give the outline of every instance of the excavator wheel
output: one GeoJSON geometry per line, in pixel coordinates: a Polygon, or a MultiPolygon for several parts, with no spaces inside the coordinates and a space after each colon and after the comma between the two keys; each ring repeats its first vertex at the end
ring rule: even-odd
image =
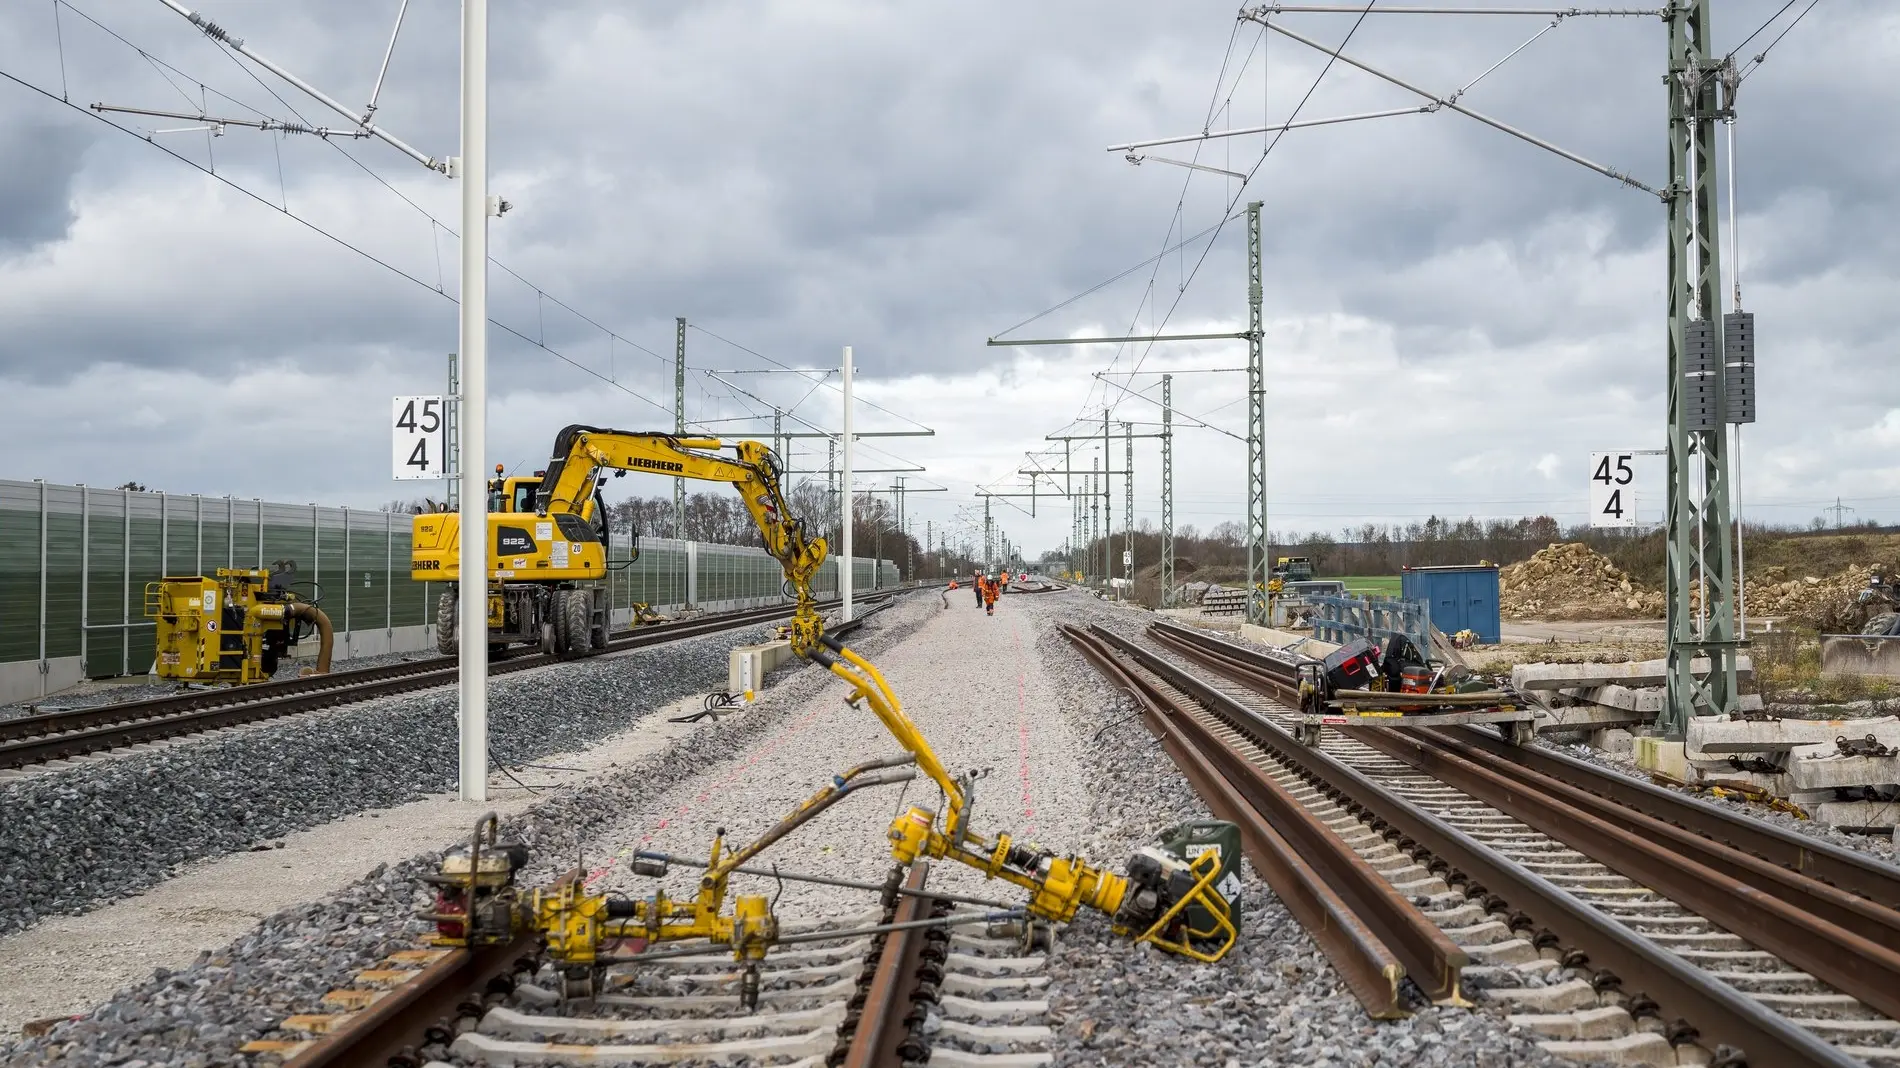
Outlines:
{"type": "Polygon", "coordinates": [[[591,651],[592,597],[588,590],[567,590],[558,592],[557,633],[558,652],[562,659],[573,659],[588,655],[591,651]]]}
{"type": "Polygon", "coordinates": [[[458,604],[454,592],[444,592],[439,596],[436,616],[437,630],[436,640],[438,652],[444,655],[455,655],[459,649],[456,629],[458,604]]]}

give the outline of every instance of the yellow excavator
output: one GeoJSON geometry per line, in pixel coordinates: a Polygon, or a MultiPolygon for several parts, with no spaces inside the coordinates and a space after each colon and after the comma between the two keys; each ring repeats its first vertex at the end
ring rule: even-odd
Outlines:
{"type": "MultiPolygon", "coordinates": [[[[806,531],[790,513],[781,489],[779,463],[764,444],[572,425],[558,433],[547,470],[530,475],[490,481],[488,630],[491,649],[526,643],[567,659],[598,653],[608,648],[609,616],[606,505],[600,500],[601,482],[609,471],[617,478],[632,470],[735,485],[766,541],[766,548],[784,563],[809,547],[806,531]],[[787,552],[780,552],[773,539],[785,542],[787,552]]],[[[459,579],[459,515],[444,512],[413,516],[411,579],[451,583],[459,579]]],[[[437,608],[437,646],[447,655],[456,651],[457,591],[442,593],[437,608]]],[[[798,580],[787,570],[788,585],[807,591],[823,549],[798,580]]]]}
{"type": "MultiPolygon", "coordinates": [[[[763,444],[568,427],[537,497],[538,515],[562,515],[590,497],[600,470],[611,468],[728,481],[739,487],[769,553],[778,560],[797,602],[789,641],[794,653],[828,669],[849,686],[848,705],[869,708],[904,752],[842,772],[754,842],[734,850],[718,835],[694,895],[678,900],[661,893],[634,900],[595,892],[576,879],[534,891],[516,887],[513,877],[528,859],[524,846],[498,841],[493,814],[478,822],[469,846],[448,854],[431,880],[438,888],[437,901],[424,916],[437,924],[440,945],[496,945],[531,930],[541,935],[572,996],[594,991],[600,968],[635,959],[651,943],[701,938],[730,948],[756,991],[757,964],[778,939],[778,922],[765,895],[739,894],[727,905],[728,880],[760,852],[857,790],[912,779],[919,771],[942,792],[943,810],[913,804],[889,825],[890,856],[902,866],[923,858],[951,859],[1028,891],[1027,918],[1067,924],[1084,906],[1109,916],[1114,931],[1208,963],[1224,956],[1238,938],[1233,912],[1222,886],[1238,863],[1238,846],[1177,854],[1153,846],[1137,850],[1123,874],[1013,840],[1009,833],[980,834],[972,820],[974,776],[951,776],[875,666],[825,631],[810,587],[827,550],[785,506],[773,457],[763,444]],[[737,459],[717,455],[730,447],[737,459]]],[[[547,547],[538,542],[511,571],[554,576],[547,547]]],[[[491,529],[521,528],[525,518],[507,514],[491,517],[491,529]]],[[[663,876],[666,862],[640,857],[635,872],[663,876]]],[[[452,563],[453,536],[445,544],[452,563]]]]}

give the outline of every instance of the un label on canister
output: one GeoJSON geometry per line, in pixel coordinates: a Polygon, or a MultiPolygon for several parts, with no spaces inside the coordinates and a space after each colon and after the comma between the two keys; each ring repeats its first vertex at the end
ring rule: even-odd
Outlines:
{"type": "MultiPolygon", "coordinates": [[[[1214,887],[1228,903],[1231,921],[1238,932],[1241,926],[1241,884],[1237,870],[1242,850],[1239,829],[1234,823],[1221,820],[1195,820],[1182,823],[1167,834],[1162,843],[1162,850],[1189,862],[1212,850],[1219,858],[1220,866],[1214,887]]],[[[1213,918],[1199,904],[1190,904],[1185,912],[1190,932],[1212,932],[1217,926],[1213,918]]]]}

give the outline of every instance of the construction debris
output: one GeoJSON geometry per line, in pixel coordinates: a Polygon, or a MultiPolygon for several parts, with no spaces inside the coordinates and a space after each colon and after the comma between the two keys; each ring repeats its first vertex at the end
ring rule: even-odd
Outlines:
{"type": "Polygon", "coordinates": [[[1896,568],[1879,565],[1853,565],[1831,576],[1795,575],[1784,567],[1768,567],[1749,574],[1745,585],[1748,611],[1751,617],[1772,617],[1787,625],[1817,630],[1823,633],[1858,633],[1870,614],[1870,606],[1874,611],[1884,606],[1867,604],[1863,599],[1871,579],[1896,574],[1896,568]]]}
{"type": "MultiPolygon", "coordinates": [[[[1518,690],[1592,688],[1615,684],[1631,687],[1662,687],[1667,681],[1667,660],[1657,659],[1619,663],[1592,663],[1570,664],[1535,663],[1520,664],[1513,668],[1511,678],[1513,687],[1518,690]]],[[[1748,656],[1740,656],[1737,665],[1737,681],[1745,684],[1753,678],[1753,662],[1748,656]]],[[[1706,657],[1691,660],[1691,672],[1698,675],[1707,674],[1710,665],[1706,657]]]]}
{"type": "Polygon", "coordinates": [[[1880,829],[1893,828],[1900,805],[1900,719],[1883,717],[1853,720],[1752,720],[1696,719],[1689,722],[1685,758],[1704,781],[1720,777],[1747,781],[1807,811],[1817,822],[1837,826],[1880,829]]]}
{"type": "Polygon", "coordinates": [[[1666,602],[1663,593],[1639,585],[1607,558],[1581,543],[1553,543],[1523,562],[1500,568],[1500,607],[1504,616],[1518,619],[1567,620],[1654,618],[1662,616],[1666,602]]]}

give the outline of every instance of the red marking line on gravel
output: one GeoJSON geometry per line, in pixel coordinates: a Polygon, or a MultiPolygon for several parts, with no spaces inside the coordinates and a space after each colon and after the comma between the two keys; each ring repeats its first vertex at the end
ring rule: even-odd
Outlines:
{"type": "MultiPolygon", "coordinates": [[[[779,747],[791,736],[817,720],[822,715],[832,709],[820,708],[810,712],[779,733],[767,744],[757,749],[742,763],[738,765],[713,788],[699,793],[694,800],[680,804],[673,816],[659,820],[654,827],[640,838],[637,848],[645,848],[653,841],[655,834],[666,829],[674,819],[682,818],[691,813],[698,804],[702,804],[719,788],[733,784],[779,747]]],[[[583,884],[591,884],[607,874],[618,860],[630,854],[635,847],[623,847],[615,852],[607,862],[587,875],[583,884]]]]}
{"type": "Polygon", "coordinates": [[[1019,770],[1025,823],[1021,833],[1026,836],[1034,833],[1034,813],[1029,755],[1030,736],[1026,710],[1026,672],[1022,665],[1022,651],[1019,633],[1015,622],[1012,617],[1012,640],[1018,663],[1018,675],[1017,684],[1019,709],[1018,717],[1019,770]]]}

